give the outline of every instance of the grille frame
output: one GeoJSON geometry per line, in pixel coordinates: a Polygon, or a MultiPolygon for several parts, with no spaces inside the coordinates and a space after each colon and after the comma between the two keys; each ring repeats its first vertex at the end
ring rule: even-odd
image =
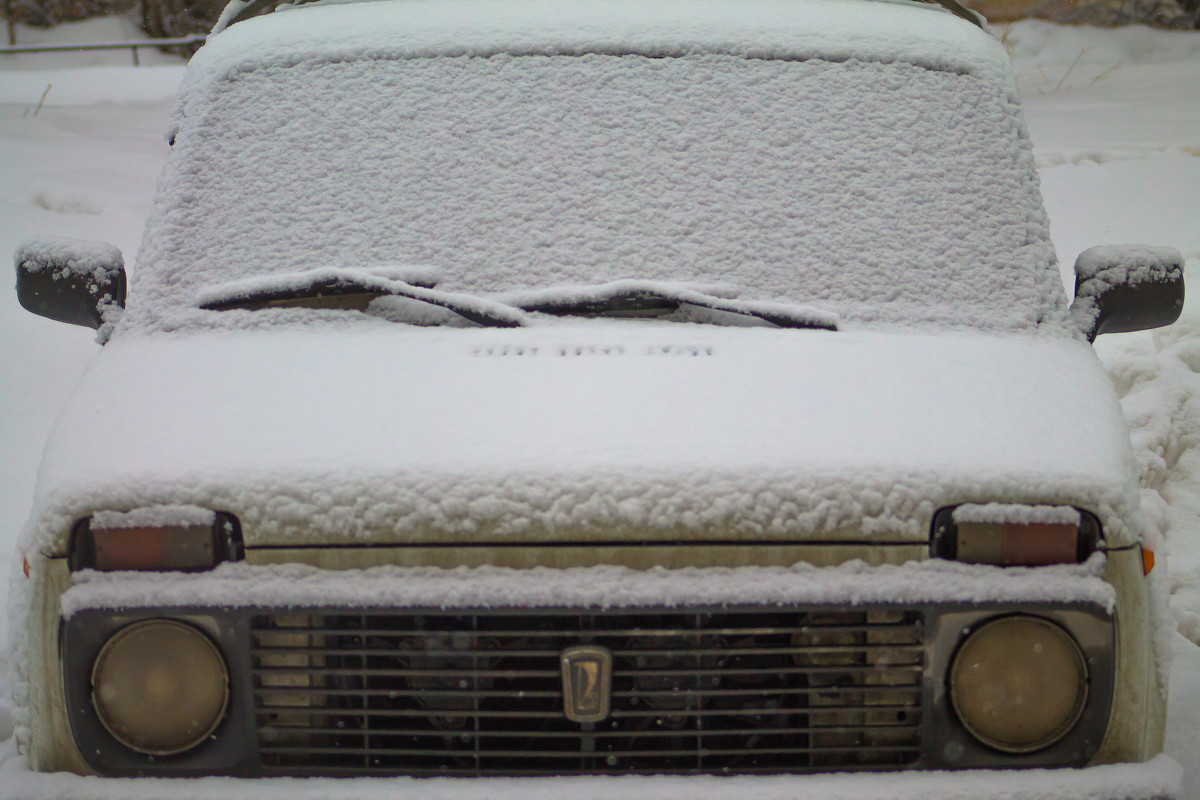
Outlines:
{"type": "MultiPolygon", "coordinates": [[[[65,680],[71,728],[86,760],[100,774],[183,776],[221,774],[251,777],[277,776],[441,775],[614,774],[610,771],[580,769],[547,773],[507,769],[496,771],[437,771],[338,769],[316,766],[280,770],[265,763],[256,730],[251,630],[253,617],[271,614],[331,615],[340,613],[393,615],[432,614],[504,614],[530,617],[556,612],[573,615],[607,613],[680,613],[680,609],[615,608],[607,609],[488,608],[404,609],[371,607],[241,608],[159,608],[122,612],[99,609],[80,610],[63,623],[62,634],[65,680]],[[151,759],[123,748],[96,725],[89,725],[90,697],[86,676],[96,653],[107,637],[129,623],[152,618],[183,619],[208,630],[226,657],[231,676],[229,712],[210,741],[190,752],[167,758],[151,759]]],[[[881,606],[810,605],[777,607],[747,606],[686,609],[686,613],[797,613],[807,611],[859,613],[884,609],[918,615],[925,621],[922,654],[926,673],[919,686],[920,720],[918,757],[904,765],[861,765],[860,770],[1083,766],[1096,750],[1107,726],[1115,682],[1115,620],[1102,608],[1087,605],[941,603],[881,606]],[[949,706],[945,680],[946,669],[965,631],[985,621],[1013,613],[1033,614],[1052,620],[1072,633],[1088,658],[1092,689],[1084,716],[1063,740],[1037,753],[1015,756],[998,753],[974,742],[955,718],[949,706]]],[[[853,768],[842,765],[818,765],[806,768],[774,766],[769,768],[716,770],[716,774],[793,773],[843,771],[853,768]]],[[[713,769],[666,769],[657,767],[616,774],[677,773],[713,773],[713,769]]]]}
{"type": "MultiPolygon", "coordinates": [[[[405,647],[403,632],[342,628],[329,618],[372,620],[404,619],[403,631],[427,623],[441,640],[447,627],[466,642],[524,642],[525,651],[501,646],[494,656],[485,649],[419,651],[415,660],[388,650],[384,658],[414,664],[391,683],[386,670],[372,670],[372,653],[349,655],[366,672],[356,676],[353,665],[312,652],[299,657],[324,660],[314,676],[322,684],[288,693],[287,681],[305,676],[267,666],[255,675],[258,699],[324,702],[326,707],[289,714],[282,705],[256,711],[284,714],[287,721],[316,716],[317,744],[291,749],[263,739],[262,727],[285,737],[296,728],[260,726],[259,751],[266,775],[353,774],[444,776],[800,772],[908,767],[919,761],[923,690],[920,669],[906,668],[907,687],[869,681],[879,671],[867,664],[802,664],[786,658],[855,656],[868,651],[857,643],[825,644],[823,653],[794,641],[779,648],[780,638],[793,639],[802,626],[773,619],[853,616],[863,620],[849,627],[809,621],[819,635],[878,639],[885,633],[905,635],[905,656],[920,667],[927,661],[919,612],[908,609],[805,610],[703,607],[691,609],[540,609],[516,613],[504,608],[371,614],[281,615],[289,624],[303,617],[322,621],[308,628],[291,625],[262,631],[263,637],[374,639],[377,645],[405,647]],[[602,723],[572,723],[563,716],[558,654],[567,647],[586,644],[608,646],[614,656],[612,712],[602,723]],[[810,718],[850,717],[839,737],[864,739],[878,727],[866,718],[882,714],[868,700],[901,695],[908,723],[888,726],[908,732],[905,743],[837,744],[833,724],[813,725],[810,718]],[[776,647],[678,647],[683,639],[714,641],[746,636],[768,637],[776,647]],[[428,668],[464,658],[494,662],[453,688],[457,670],[428,668]],[[779,706],[754,714],[736,706],[738,699],[763,696],[779,706]],[[867,625],[869,615],[907,617],[907,625],[867,625]],[[543,716],[518,721],[498,706],[509,705],[543,716]],[[844,679],[850,672],[863,681],[861,688],[834,687],[832,678],[844,679]],[[858,705],[843,698],[833,710],[816,699],[858,693],[858,705]],[[862,765],[848,760],[849,751],[864,754],[869,746],[877,757],[862,765]],[[781,731],[778,724],[796,716],[810,717],[809,723],[781,731]],[[801,687],[793,678],[815,675],[819,682],[801,687]],[[364,761],[357,770],[350,766],[346,748],[364,761]],[[328,759],[316,772],[304,762],[323,756],[328,759]],[[399,725],[390,728],[388,710],[399,714],[399,725]],[[522,618],[539,625],[513,630],[522,618]],[[267,678],[279,680],[270,689],[259,685],[267,678]],[[331,715],[328,705],[341,706],[344,713],[331,715]],[[748,743],[769,740],[751,753],[748,743]],[[722,655],[735,664],[721,666],[722,655]]],[[[873,657],[898,651],[877,641],[873,657]]],[[[254,655],[288,656],[251,647],[254,655]]],[[[326,652],[347,652],[333,645],[326,652]]]]}

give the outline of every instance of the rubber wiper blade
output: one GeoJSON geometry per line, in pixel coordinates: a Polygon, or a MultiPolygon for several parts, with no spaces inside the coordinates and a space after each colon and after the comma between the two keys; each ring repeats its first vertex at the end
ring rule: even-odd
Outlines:
{"type": "Polygon", "coordinates": [[[656,316],[670,314],[685,306],[689,306],[760,319],[778,327],[829,330],[838,330],[838,316],[826,310],[777,302],[732,299],[702,292],[683,286],[653,281],[620,280],[593,286],[526,291],[509,295],[506,299],[515,306],[524,310],[562,316],[656,316]]]}
{"type": "Polygon", "coordinates": [[[360,269],[324,268],[282,275],[271,275],[224,284],[203,292],[199,300],[199,308],[219,311],[235,309],[255,310],[286,307],[333,308],[365,311],[372,300],[381,297],[399,297],[442,308],[476,324],[491,327],[518,327],[526,324],[526,319],[519,309],[495,301],[466,294],[442,291],[360,269]]]}

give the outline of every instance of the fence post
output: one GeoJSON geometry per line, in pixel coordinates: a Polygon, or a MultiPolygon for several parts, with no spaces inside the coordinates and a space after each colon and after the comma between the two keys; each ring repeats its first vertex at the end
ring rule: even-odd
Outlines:
{"type": "Polygon", "coordinates": [[[15,36],[15,26],[12,13],[12,0],[5,0],[5,13],[9,45],[13,47],[16,43],[15,36]]]}

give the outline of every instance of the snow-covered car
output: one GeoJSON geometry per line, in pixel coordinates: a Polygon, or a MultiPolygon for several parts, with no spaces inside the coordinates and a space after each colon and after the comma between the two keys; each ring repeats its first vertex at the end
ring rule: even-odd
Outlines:
{"type": "Polygon", "coordinates": [[[47,771],[76,773],[75,793],[132,797],[129,779],[214,777],[179,791],[261,797],[251,778],[309,777],[312,796],[469,796],[500,792],[561,796],[1170,797],[1178,771],[1162,752],[1168,624],[1124,419],[1090,343],[1096,335],[1169,325],[1183,303],[1180,253],[1146,246],[1093,247],[1078,259],[1071,304],[1050,242],[1031,149],[1004,48],[969,12],[897,0],[577,0],[322,1],[254,17],[258,4],[234,3],[187,69],[170,132],[171,147],[127,296],[122,254],[101,243],[35,238],[16,252],[20,302],[41,315],[96,328],[105,346],[62,413],[45,451],[13,607],[21,629],[18,738],[31,794],[47,771]],[[415,781],[402,776],[517,777],[517,783],[415,781]]]}

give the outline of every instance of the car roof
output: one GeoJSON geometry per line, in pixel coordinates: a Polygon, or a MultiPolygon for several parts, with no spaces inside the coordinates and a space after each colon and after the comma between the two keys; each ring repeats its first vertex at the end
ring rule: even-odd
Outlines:
{"type": "MultiPolygon", "coordinates": [[[[229,0],[212,31],[214,35],[229,26],[253,17],[283,8],[290,9],[303,5],[309,5],[327,0],[296,0],[292,3],[278,8],[278,0],[229,0]]],[[[985,30],[987,29],[986,19],[983,15],[963,5],[957,0],[911,0],[912,2],[933,3],[985,30]]],[[[881,2],[910,2],[910,0],[877,0],[881,2]]],[[[349,0],[332,0],[343,4],[349,0]]]]}
{"type": "Polygon", "coordinates": [[[622,54],[669,56],[698,52],[721,52],[753,58],[851,60],[910,63],[932,69],[964,73],[1006,74],[1010,69],[1004,49],[991,34],[940,7],[906,0],[635,0],[361,0],[323,0],[227,26],[249,3],[237,0],[225,12],[208,44],[194,58],[193,71],[227,74],[259,63],[446,56],[622,54]]]}

